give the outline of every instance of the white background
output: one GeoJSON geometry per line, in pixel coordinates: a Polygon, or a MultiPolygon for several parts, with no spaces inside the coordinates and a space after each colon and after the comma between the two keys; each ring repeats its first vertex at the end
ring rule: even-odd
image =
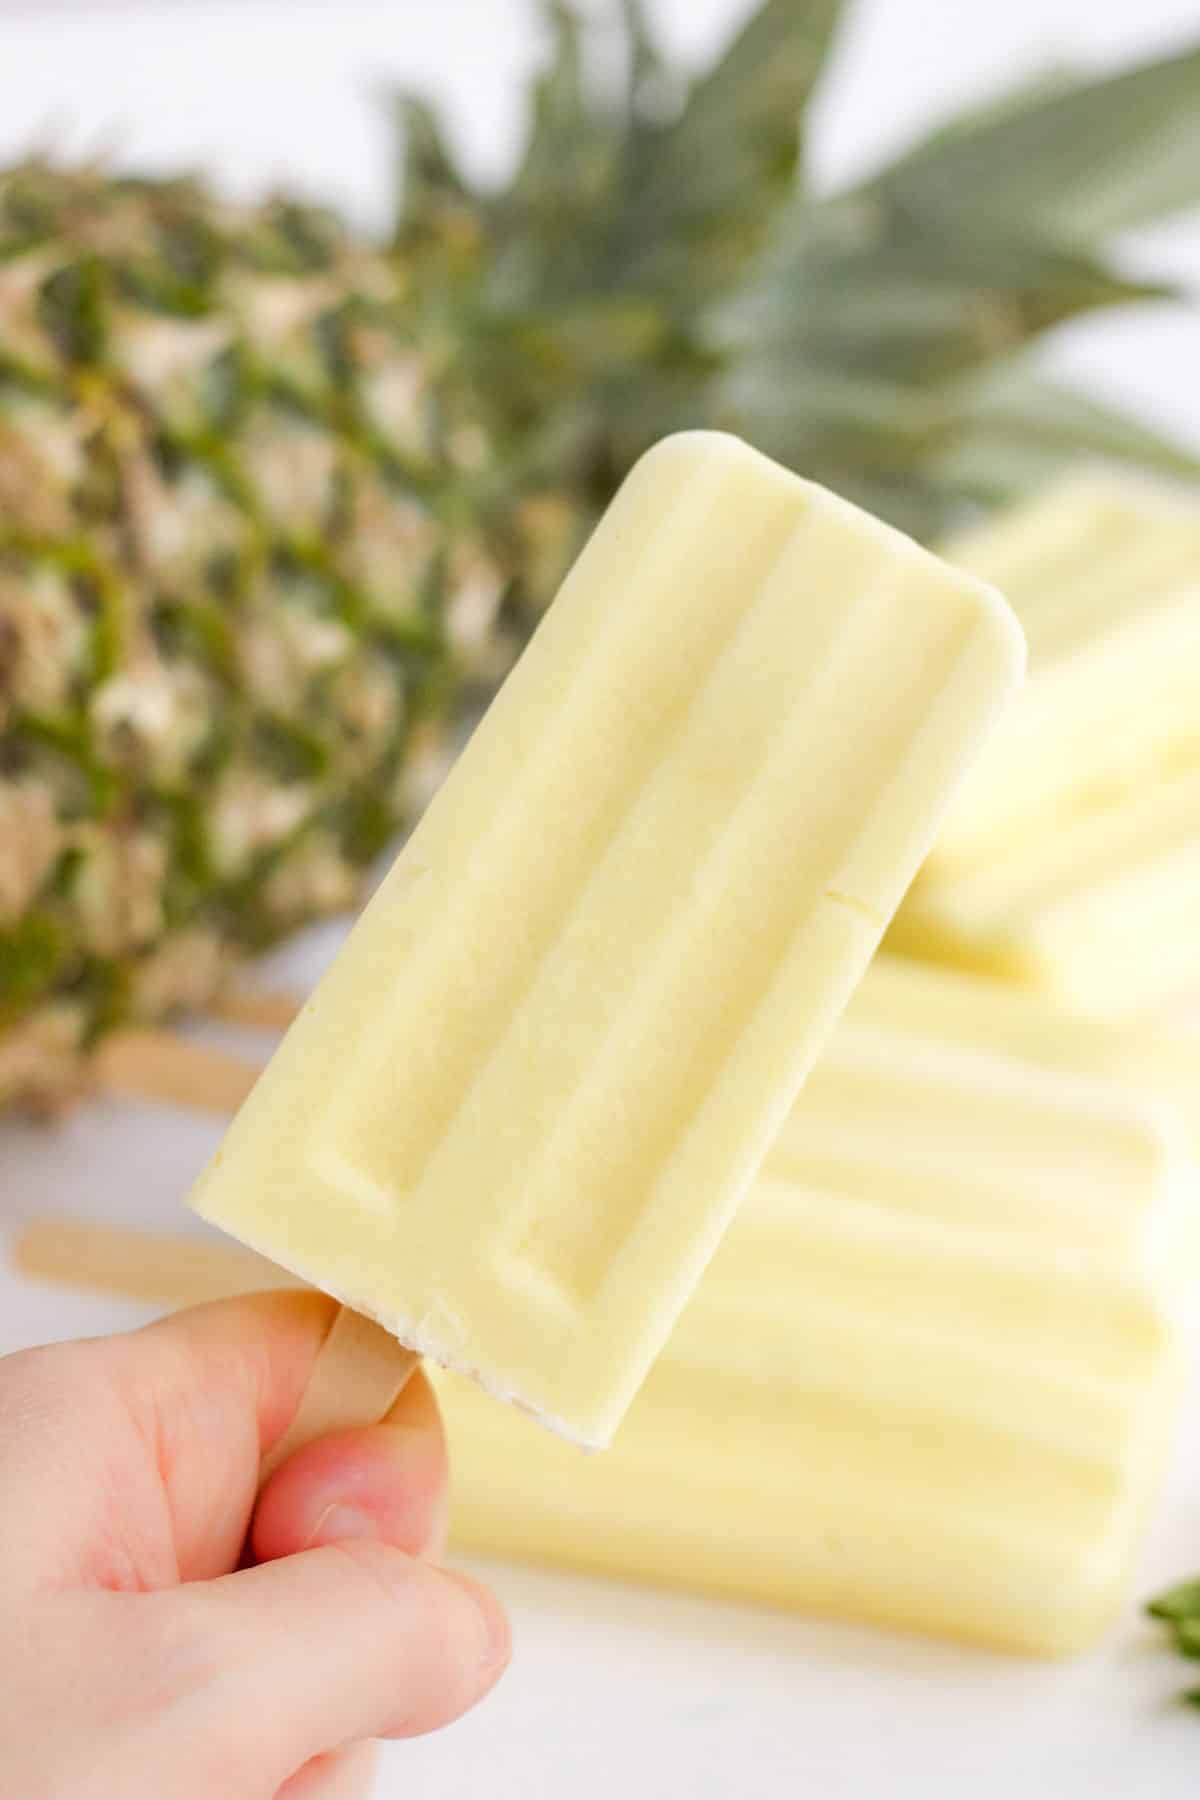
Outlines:
{"type": "MultiPolygon", "coordinates": [[[[423,1800],[650,1797],[755,1800],[781,1795],[841,1800],[1180,1800],[1200,1792],[1200,1719],[1169,1704],[1180,1675],[1131,1606],[1126,1624],[1100,1653],[1073,1666],[1043,1667],[759,1611],[544,1573],[503,1568],[490,1571],[515,1616],[516,1665],[481,1712],[442,1737],[388,1749],[378,1795],[423,1800]]],[[[112,149],[120,160],[165,167],[204,165],[244,192],[281,177],[351,208],[365,224],[384,218],[386,133],[371,98],[388,75],[434,90],[451,106],[456,135],[480,172],[502,169],[518,131],[517,86],[540,45],[525,0],[396,0],[395,5],[205,0],[181,4],[0,3],[0,161],[38,140],[70,150],[112,149]]],[[[818,118],[817,167],[827,181],[863,168],[940,108],[1048,61],[1072,57],[1103,65],[1200,37],[1200,0],[866,0],[857,8],[818,118]]],[[[184,1229],[179,1204],[217,1129],[184,1115],[106,1102],[81,1111],[55,1134],[9,1123],[0,1127],[0,1219],[56,1210],[184,1229]]],[[[1200,325],[1195,314],[1166,306],[1124,321],[1073,327],[1055,344],[1054,359],[1200,442],[1200,325]]],[[[1200,1428],[1186,1429],[1137,1584],[1139,1595],[1200,1563],[1200,1428]]],[[[138,1310],[22,1284],[0,1267],[0,1348],[134,1322],[138,1310]]],[[[659,12],[677,41],[699,54],[742,9],[737,0],[664,0],[659,12]]],[[[1200,281],[1200,222],[1159,232],[1128,249],[1132,260],[1200,281]]],[[[283,965],[298,983],[312,978],[334,940],[327,931],[288,953],[283,965]]]]}

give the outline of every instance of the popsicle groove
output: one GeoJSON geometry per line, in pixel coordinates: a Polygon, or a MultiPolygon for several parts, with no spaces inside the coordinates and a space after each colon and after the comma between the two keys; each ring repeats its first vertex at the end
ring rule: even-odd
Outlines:
{"type": "MultiPolygon", "coordinates": [[[[1096,813],[1118,806],[1139,785],[1195,764],[1200,753],[1200,727],[1196,719],[1194,670],[1200,657],[1200,582],[1171,589],[1159,606],[1145,610],[1037,674],[980,758],[961,803],[952,809],[934,851],[931,865],[941,880],[1012,851],[1020,858],[1033,831],[1052,832],[1065,812],[1096,813]],[[1087,758],[1047,756],[1047,746],[1064,742],[1088,745],[1087,758]]],[[[1200,546],[1195,569],[1200,576],[1200,546]]]]}
{"type": "Polygon", "coordinates": [[[1200,967],[1200,937],[1188,926],[1200,902],[1200,862],[1195,851],[1200,740],[1193,676],[1200,650],[1200,508],[1195,493],[1125,476],[1094,474],[1055,482],[1043,496],[948,544],[948,558],[1006,587],[1029,638],[1031,680],[973,769],[897,922],[892,942],[902,950],[1004,978],[1099,1015],[1148,1013],[1194,986],[1200,967]]]}
{"type": "MultiPolygon", "coordinates": [[[[1068,1531],[1096,1534],[1123,1499],[1128,1471],[1123,1455],[1104,1451],[1097,1443],[1056,1446],[1043,1431],[1024,1429],[1015,1417],[989,1420],[922,1406],[910,1394],[900,1401],[893,1394],[856,1391],[814,1380],[789,1379],[783,1384],[791,1406],[804,1411],[807,1455],[820,1458],[826,1483],[839,1485],[849,1500],[885,1483],[889,1489],[888,1506],[927,1516],[942,1510],[938,1495],[952,1482],[958,1493],[956,1512],[980,1525],[1001,1527],[1017,1511],[1046,1543],[1068,1531]]],[[[747,1462],[777,1413],[757,1417],[752,1390],[741,1381],[730,1395],[713,1398],[724,1420],[722,1452],[733,1462],[747,1462]]],[[[697,1406],[695,1374],[685,1363],[671,1363],[664,1372],[657,1396],[679,1422],[679,1434],[703,1427],[704,1410],[697,1406]]],[[[718,1371],[707,1371],[718,1388],[723,1381],[718,1371]]],[[[1109,1424],[1123,1423],[1114,1413],[1109,1424]]]]}
{"type": "Polygon", "coordinates": [[[708,1393],[710,1384],[729,1387],[727,1398],[747,1434],[763,1429],[768,1421],[755,1415],[753,1365],[739,1355],[738,1344],[747,1316],[762,1316],[757,1342],[773,1345],[771,1380],[787,1390],[790,1405],[808,1421],[809,1396],[822,1395],[851,1422],[867,1399],[871,1407],[962,1445],[965,1456],[976,1435],[1015,1461],[1030,1455],[1110,1473],[1124,1470],[1144,1411],[1146,1366],[1132,1366],[1122,1378],[1112,1379],[1090,1366],[1086,1338],[1070,1360],[1048,1356],[1043,1345],[1006,1344],[999,1334],[963,1331],[961,1320],[926,1311],[878,1315],[850,1297],[829,1295],[791,1310],[775,1292],[766,1298],[735,1278],[697,1323],[680,1322],[669,1362],[681,1381],[676,1410],[684,1411],[691,1390],[690,1411],[712,1417],[723,1396],[708,1393]],[[734,1390],[751,1395],[733,1407],[734,1390]],[[955,1382],[945,1379],[952,1365],[955,1382]]]}
{"type": "Polygon", "coordinates": [[[1030,1355],[1053,1357],[1068,1318],[1094,1370],[1100,1372],[1146,1364],[1159,1353],[1166,1329],[1161,1303],[1150,1276],[1108,1269],[1099,1261],[1061,1249],[1038,1255],[996,1237],[955,1231],[915,1218],[901,1219],[854,1196],[795,1186],[790,1197],[788,1265],[795,1276],[844,1304],[860,1303],[883,1318],[903,1318],[914,1304],[960,1333],[994,1333],[1030,1355]],[[794,1244],[803,1244],[803,1254],[793,1259],[794,1244]]]}
{"type": "Polygon", "coordinates": [[[1112,1262],[1135,1244],[1151,1208],[1153,1189],[1146,1183],[1146,1213],[1131,1220],[1112,1194],[1092,1202],[1084,1174],[1076,1176],[1076,1190],[1062,1195],[1044,1178],[1021,1185],[983,1170],[970,1174],[956,1168],[953,1150],[940,1157],[908,1153],[900,1139],[891,1152],[885,1146],[856,1143],[853,1126],[842,1131],[796,1134],[787,1148],[775,1146],[770,1157],[770,1173],[842,1193],[886,1197],[891,1204],[921,1218],[978,1229],[999,1242],[1024,1240],[1040,1224],[1049,1236],[1063,1220],[1074,1226],[1076,1245],[1112,1262]]]}
{"type": "Polygon", "coordinates": [[[1144,524],[1127,544],[1112,547],[1102,567],[1095,566],[1093,549],[1080,554],[1066,570],[1061,569],[1052,580],[1039,580],[1021,606],[1032,655],[1038,659],[1038,668],[1047,667],[1090,640],[1096,617],[1104,616],[1109,630],[1128,623],[1161,602],[1172,591],[1195,580],[1200,560],[1200,526],[1175,527],[1169,535],[1152,537],[1147,543],[1144,524]]]}
{"type": "MultiPolygon", "coordinates": [[[[1151,792],[1132,795],[1117,808],[1067,821],[1048,843],[1022,858],[966,873],[952,884],[956,905],[983,927],[1002,923],[1006,914],[1051,912],[1060,903],[1071,903],[1077,893],[1090,897],[1093,907],[1103,904],[1106,890],[1115,893],[1138,880],[1140,862],[1152,866],[1175,846],[1185,857],[1194,845],[1195,822],[1200,813],[1200,769],[1186,769],[1171,780],[1164,780],[1151,792]]],[[[923,899],[923,884],[917,888],[917,899],[923,899]]],[[[952,885],[938,882],[938,893],[952,885]]]]}
{"type": "MultiPolygon", "coordinates": [[[[366,1041],[351,1084],[352,1097],[336,1102],[320,1132],[355,1142],[357,1169],[370,1168],[373,1143],[382,1139],[380,1157],[387,1174],[375,1184],[389,1193],[416,1192],[438,1145],[445,1140],[475,1084],[512,1029],[512,1021],[623,824],[649,769],[661,764],[707,673],[718,664],[742,621],[746,594],[759,595],[783,544],[796,533],[794,510],[771,512],[740,547],[742,584],[728,582],[719,566],[709,569],[710,596],[696,596],[690,646],[680,636],[672,686],[652,714],[636,720],[624,706],[626,734],[609,763],[605,789],[588,813],[577,806],[571,837],[548,844],[540,868],[523,859],[523,914],[514,918],[502,893],[489,894],[486,878],[463,882],[459,895],[447,897],[446,918],[425,945],[420,983],[444,1020],[442,1039],[457,1045],[456,1056],[421,1057],[421,1000],[408,1011],[407,1021],[390,1022],[385,1043],[366,1041]],[[405,1067],[405,1106],[414,1126],[398,1146],[391,1109],[364,1099],[378,1090],[381,1063],[405,1067]],[[467,960],[458,952],[466,922],[483,915],[490,919],[489,942],[467,960]],[[461,998],[457,1008],[438,984],[457,975],[461,998]]],[[[519,768],[503,811],[493,818],[473,860],[500,881],[512,860],[504,855],[504,840],[541,809],[570,817],[548,803],[546,791],[567,782],[595,716],[603,720],[623,673],[618,667],[582,709],[572,706],[575,684],[565,686],[556,718],[519,768]]],[[[684,555],[697,528],[691,513],[715,498],[702,493],[663,523],[659,556],[684,555]]],[[[638,655],[636,620],[624,615],[619,622],[631,657],[638,655]]],[[[612,647],[604,633],[575,679],[612,647]]]]}
{"type": "MultiPolygon", "coordinates": [[[[837,634],[765,747],[766,760],[726,808],[707,852],[698,850],[695,876],[650,956],[618,971],[628,1002],[612,1012],[571,1097],[546,1137],[528,1147],[530,1158],[515,1207],[527,1220],[515,1248],[574,1296],[584,1300],[603,1284],[620,1247],[661,1204],[679,1145],[719,1082],[729,1046],[745,1039],[807,920],[797,920],[787,889],[770,878],[779,861],[813,861],[812,884],[817,907],[833,904],[823,897],[822,869],[838,869],[861,830],[867,805],[861,791],[877,767],[888,767],[912,734],[913,720],[906,710],[856,744],[856,753],[833,761],[819,793],[804,778],[818,744],[829,744],[850,671],[888,640],[888,622],[902,614],[894,580],[874,570],[865,577],[865,594],[837,634]],[[648,1165],[665,1170],[657,1192],[640,1193],[635,1171],[648,1165]],[[631,1088],[630,1068],[646,1077],[631,1088]],[[623,1096],[615,1124],[613,1095],[623,1096]],[[702,986],[694,972],[706,968],[702,986]]],[[[962,650],[959,621],[926,649],[930,692],[937,692],[962,650]]],[[[636,866],[655,829],[656,793],[653,781],[639,801],[644,830],[632,819],[624,859],[636,866]]],[[[791,569],[802,561],[803,542],[778,564],[771,580],[784,607],[799,584],[791,569]]],[[[685,771],[703,762],[685,738],[678,753],[685,771]]],[[[854,908],[850,929],[877,934],[878,927],[854,908]]],[[[720,675],[724,683],[737,682],[737,645],[720,675]]],[[[920,717],[929,696],[914,689],[912,714],[920,717]]],[[[612,896],[598,892],[594,903],[612,918],[612,896]]],[[[764,1150],[773,1126],[767,1103],[761,1127],[764,1150]]],[[[554,992],[544,1002],[542,1019],[554,1017],[554,992]]]]}
{"type": "Polygon", "coordinates": [[[1049,1083],[1004,1059],[955,1051],[932,1042],[906,1043],[884,1027],[845,1021],[773,1145],[767,1169],[815,1185],[885,1198],[890,1205],[961,1227],[979,1226],[996,1235],[1108,1252],[1110,1260],[1127,1254],[1188,1151],[1183,1133],[1170,1145],[1126,1108],[1111,1109],[1108,1090],[1062,1075],[1049,1083]],[[921,1110],[931,1086],[946,1095],[947,1105],[933,1122],[921,1110]],[[1072,1181],[1063,1184],[1058,1173],[1068,1162],[1072,1181]]]}
{"type": "MultiPolygon", "coordinates": [[[[810,683],[818,687],[824,668],[792,670],[777,657],[772,670],[760,669],[760,642],[772,642],[781,607],[794,608],[799,598],[791,583],[775,584],[769,571],[720,658],[685,710],[674,735],[572,896],[572,901],[465,1101],[467,1133],[483,1126],[502,1132],[507,1108],[505,1057],[518,1057],[526,1074],[540,1069],[553,1106],[544,1115],[527,1107],[513,1126],[521,1132],[520,1155],[535,1151],[563,1130],[563,1078],[585,1082],[606,1034],[618,1036],[644,984],[662,963],[696,957],[701,919],[728,902],[738,874],[729,875],[727,844],[749,812],[759,805],[764,769],[782,705],[802,709],[810,683]],[[738,690],[749,677],[763,698],[759,714],[735,739],[729,729],[739,719],[738,690]],[[664,858],[658,848],[669,830],[672,854],[664,858]],[[719,817],[714,817],[713,793],[720,795],[719,817]]],[[[628,1071],[613,1070],[616,1093],[629,1086],[628,1071]]],[[[445,1154],[453,1155],[453,1133],[445,1132],[445,1154]]]]}
{"type": "MultiPolygon", "coordinates": [[[[1145,481],[1090,472],[1064,478],[1041,496],[1024,503],[1017,514],[1008,514],[951,540],[944,552],[961,566],[1002,586],[1034,631],[1036,646],[1030,645],[1038,662],[1044,646],[1037,636],[1040,618],[1055,616],[1060,593],[1070,588],[1079,598],[1089,577],[1093,582],[1129,554],[1152,570],[1165,555],[1169,564],[1190,538],[1194,545],[1198,525],[1189,495],[1145,481]]],[[[1125,604],[1138,605],[1136,591],[1125,604]]]]}

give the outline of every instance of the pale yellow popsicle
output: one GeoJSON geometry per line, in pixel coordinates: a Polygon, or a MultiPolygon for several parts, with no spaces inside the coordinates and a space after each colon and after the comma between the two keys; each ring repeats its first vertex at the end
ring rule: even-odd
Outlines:
{"type": "Polygon", "coordinates": [[[1193,927],[1200,903],[1200,719],[1195,700],[1200,671],[1200,495],[1132,478],[1093,473],[1070,477],[1004,517],[946,547],[949,558],[999,583],[1011,599],[1030,641],[1031,678],[963,786],[892,933],[893,947],[1037,988],[1096,1015],[1142,1012],[1200,983],[1200,936],[1193,927]]]}
{"type": "Polygon", "coordinates": [[[940,878],[1022,849],[1069,815],[1103,810],[1146,782],[1200,760],[1200,722],[1195,699],[1200,659],[1200,496],[1131,476],[1091,471],[1071,475],[999,519],[950,541],[944,555],[1002,588],[1020,619],[1029,645],[1030,679],[985,748],[947,814],[927,867],[940,878]]]}
{"type": "Polygon", "coordinates": [[[589,1445],[606,1443],[720,1238],[928,845],[947,799],[1022,667],[1022,637],[997,593],[726,436],[694,432],[661,443],[631,474],[516,669],[327,976],[274,1056],[193,1198],[200,1214],[383,1324],[400,1338],[589,1445]]]}
{"type": "Polygon", "coordinates": [[[958,969],[882,953],[876,956],[850,1002],[846,1017],[851,1026],[864,1023],[1011,1057],[1053,1070],[1104,1079],[1175,1107],[1187,1128],[1200,1161],[1200,1028],[1158,1019],[1149,1024],[1096,1018],[1063,1005],[1051,997],[958,969]]]}
{"type": "Polygon", "coordinates": [[[881,1030],[844,1027],[807,1086],[781,1140],[604,1458],[581,1459],[451,1375],[437,1381],[451,1439],[453,1538],[478,1550],[686,1586],[1044,1655],[1079,1652],[1111,1622],[1126,1592],[1140,1535],[1158,1486],[1186,1363],[1184,1320],[1196,1199],[1187,1143],[1170,1113],[1141,1108],[1119,1090],[881,1030]]]}
{"type": "Polygon", "coordinates": [[[1200,764],[1134,787],[1102,810],[1069,814],[1036,836],[960,873],[921,872],[888,938],[894,950],[991,975],[1053,996],[1068,1006],[1103,1017],[1132,1018],[1195,991],[1200,979],[1200,764]]]}

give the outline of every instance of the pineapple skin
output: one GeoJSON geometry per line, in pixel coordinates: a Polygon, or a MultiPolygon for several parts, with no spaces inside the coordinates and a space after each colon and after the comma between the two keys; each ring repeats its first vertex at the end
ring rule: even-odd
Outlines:
{"type": "Polygon", "coordinates": [[[194,181],[149,182],[29,162],[0,175],[0,1098],[48,1108],[77,1086],[91,1043],[122,1019],[152,1020],[206,1002],[240,957],[358,899],[369,863],[427,796],[446,758],[448,707],[466,683],[490,675],[505,574],[481,533],[475,495],[492,454],[449,361],[449,339],[412,304],[404,258],[363,247],[322,210],[279,200],[251,209],[228,206],[194,181]]]}

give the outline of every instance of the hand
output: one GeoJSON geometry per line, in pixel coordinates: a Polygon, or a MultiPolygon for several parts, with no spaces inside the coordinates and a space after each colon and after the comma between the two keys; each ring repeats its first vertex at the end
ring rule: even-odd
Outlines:
{"type": "Polygon", "coordinates": [[[451,1721],[489,1691],[508,1661],[508,1631],[497,1601],[477,1583],[435,1567],[444,1532],[446,1465],[435,1400],[422,1375],[413,1377],[385,1423],[313,1443],[280,1466],[255,1504],[259,1459],[289,1424],[330,1321],[333,1304],[314,1294],[277,1294],[210,1304],[126,1336],[28,1351],[0,1361],[0,1793],[29,1800],[308,1800],[367,1793],[371,1737],[416,1735],[451,1721]]]}

